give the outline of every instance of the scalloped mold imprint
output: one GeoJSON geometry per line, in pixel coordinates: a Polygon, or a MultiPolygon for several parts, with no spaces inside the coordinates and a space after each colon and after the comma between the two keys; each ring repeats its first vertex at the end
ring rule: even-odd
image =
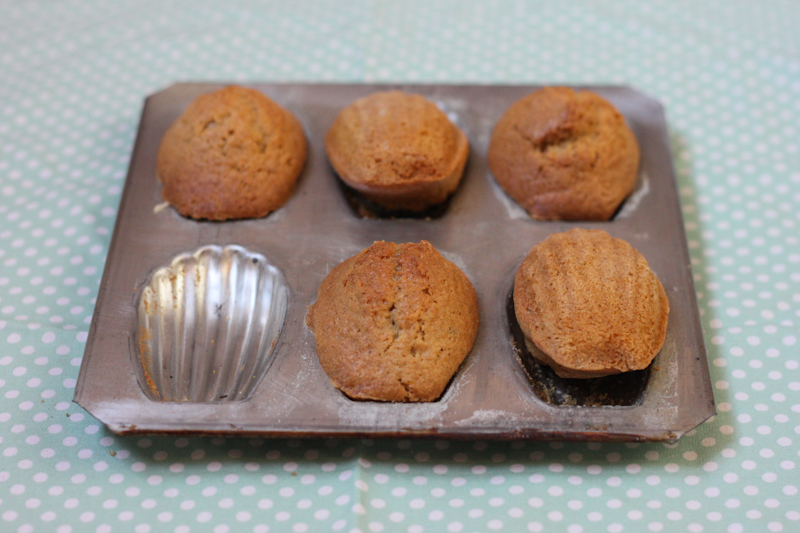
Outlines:
{"type": "Polygon", "coordinates": [[[245,400],[251,396],[270,366],[273,351],[285,318],[288,302],[288,288],[281,272],[262,255],[251,252],[240,246],[205,246],[190,254],[180,254],[169,265],[156,269],[141,292],[137,312],[138,327],[134,360],[140,386],[149,399],[159,401],[186,402],[216,402],[245,400]]]}

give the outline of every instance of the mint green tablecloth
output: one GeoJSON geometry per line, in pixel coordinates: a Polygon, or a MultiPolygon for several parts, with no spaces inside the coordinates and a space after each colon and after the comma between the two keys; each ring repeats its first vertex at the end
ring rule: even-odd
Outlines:
{"type": "Polygon", "coordinates": [[[800,531],[799,462],[800,378],[797,338],[800,320],[800,30],[800,3],[790,1],[526,2],[189,2],[22,2],[0,1],[0,532],[312,531],[565,531],[569,532],[624,531],[800,531]],[[661,100],[666,106],[719,415],[674,445],[326,440],[299,441],[204,438],[117,438],[71,401],[143,98],[178,80],[390,81],[629,84],[661,100]]]}

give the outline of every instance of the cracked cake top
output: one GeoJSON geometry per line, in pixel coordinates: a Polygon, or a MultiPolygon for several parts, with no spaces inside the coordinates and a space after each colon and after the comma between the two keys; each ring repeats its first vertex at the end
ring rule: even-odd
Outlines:
{"type": "Polygon", "coordinates": [[[488,151],[488,162],[492,173],[501,187],[535,219],[596,221],[609,220],[636,185],[639,157],[639,148],[635,137],[616,108],[602,97],[590,91],[576,92],[568,87],[547,87],[525,96],[510,106],[495,126],[488,151]]]}
{"type": "Polygon", "coordinates": [[[380,241],[333,268],[319,287],[316,301],[310,308],[305,321],[315,336],[316,348],[321,365],[335,386],[354,399],[406,402],[434,401],[439,397],[472,347],[478,329],[478,306],[476,293],[470,281],[457,266],[445,258],[429,242],[395,244],[380,241]]]}
{"type": "Polygon", "coordinates": [[[290,197],[307,158],[307,146],[301,124],[292,114],[259,91],[239,86],[229,86],[196,98],[165,134],[158,153],[157,174],[163,185],[162,197],[177,209],[182,216],[198,219],[220,220],[263,217],[282,206],[290,197]]]}

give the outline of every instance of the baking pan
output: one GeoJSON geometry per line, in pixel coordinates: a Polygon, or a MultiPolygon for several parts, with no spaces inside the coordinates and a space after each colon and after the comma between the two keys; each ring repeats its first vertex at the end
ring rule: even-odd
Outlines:
{"type": "Polygon", "coordinates": [[[610,222],[535,222],[497,186],[486,165],[486,152],[493,125],[511,103],[539,87],[519,86],[300,84],[251,84],[296,114],[309,140],[309,159],[290,201],[264,219],[223,222],[194,221],[163,205],[156,175],[156,156],[163,133],[195,97],[225,85],[184,82],[153,95],[146,100],[75,393],[75,401],[118,434],[151,433],[253,435],[291,437],[408,437],[625,441],[673,441],[714,414],[715,408],[662,105],[627,87],[587,87],[608,98],[625,116],[642,147],[637,188],[610,222]],[[352,401],[332,386],[316,358],[313,336],[304,323],[307,306],[314,302],[318,285],[333,266],[377,241],[416,242],[427,240],[465,271],[479,295],[480,327],[474,347],[438,401],[422,404],[352,401]],[[665,345],[648,370],[593,380],[564,380],[535,362],[525,348],[510,302],[515,272],[530,248],[551,235],[574,227],[598,228],[629,242],[644,255],[666,289],[671,309],[665,345]],[[336,177],[324,154],[323,136],[339,111],[357,98],[387,88],[419,93],[436,102],[469,137],[471,152],[463,182],[443,212],[428,218],[362,218],[336,177]],[[189,387],[177,388],[169,382],[199,366],[189,387]],[[224,349],[209,344],[208,327],[227,336],[224,349]],[[268,302],[241,304],[254,291],[264,293],[269,285],[268,302]],[[169,300],[184,302],[166,314],[169,300]],[[222,279],[236,271],[235,281],[222,279]]]}

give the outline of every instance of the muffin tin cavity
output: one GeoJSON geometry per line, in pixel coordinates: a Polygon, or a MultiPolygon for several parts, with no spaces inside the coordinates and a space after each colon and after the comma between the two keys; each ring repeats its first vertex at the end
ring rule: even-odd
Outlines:
{"type": "Polygon", "coordinates": [[[653,99],[626,87],[590,87],[613,103],[627,119],[642,149],[637,186],[611,222],[535,221],[500,189],[488,168],[487,150],[494,125],[511,104],[538,87],[528,86],[300,84],[253,84],[302,122],[310,156],[288,202],[265,218],[216,222],[184,218],[173,209],[160,209],[162,188],[156,177],[158,148],[164,133],[194,99],[225,84],[177,84],[146,99],[76,390],[76,401],[116,433],[203,433],[292,437],[415,437],[471,439],[642,440],[673,441],[715,413],[714,404],[663,110],[653,99]],[[474,345],[437,402],[353,401],[335,388],[319,361],[314,335],[305,323],[307,308],[315,302],[320,285],[333,267],[377,242],[418,243],[425,239],[468,276],[477,294],[479,322],[474,345]],[[643,255],[664,286],[671,308],[665,344],[650,370],[584,381],[558,379],[548,368],[537,365],[526,348],[508,299],[515,273],[529,250],[552,234],[575,228],[601,229],[628,242],[643,255]],[[326,154],[324,138],[340,111],[358,98],[386,89],[417,93],[437,104],[468,137],[470,153],[460,185],[438,213],[425,212],[416,217],[380,212],[377,219],[360,218],[358,206],[352,208],[326,154]]]}
{"type": "Polygon", "coordinates": [[[206,246],[191,254],[180,254],[169,265],[157,269],[141,291],[138,306],[137,358],[134,362],[142,389],[150,400],[177,402],[226,402],[244,400],[250,397],[269,367],[274,346],[284,321],[287,307],[288,289],[281,272],[264,257],[237,246],[206,246]]]}

